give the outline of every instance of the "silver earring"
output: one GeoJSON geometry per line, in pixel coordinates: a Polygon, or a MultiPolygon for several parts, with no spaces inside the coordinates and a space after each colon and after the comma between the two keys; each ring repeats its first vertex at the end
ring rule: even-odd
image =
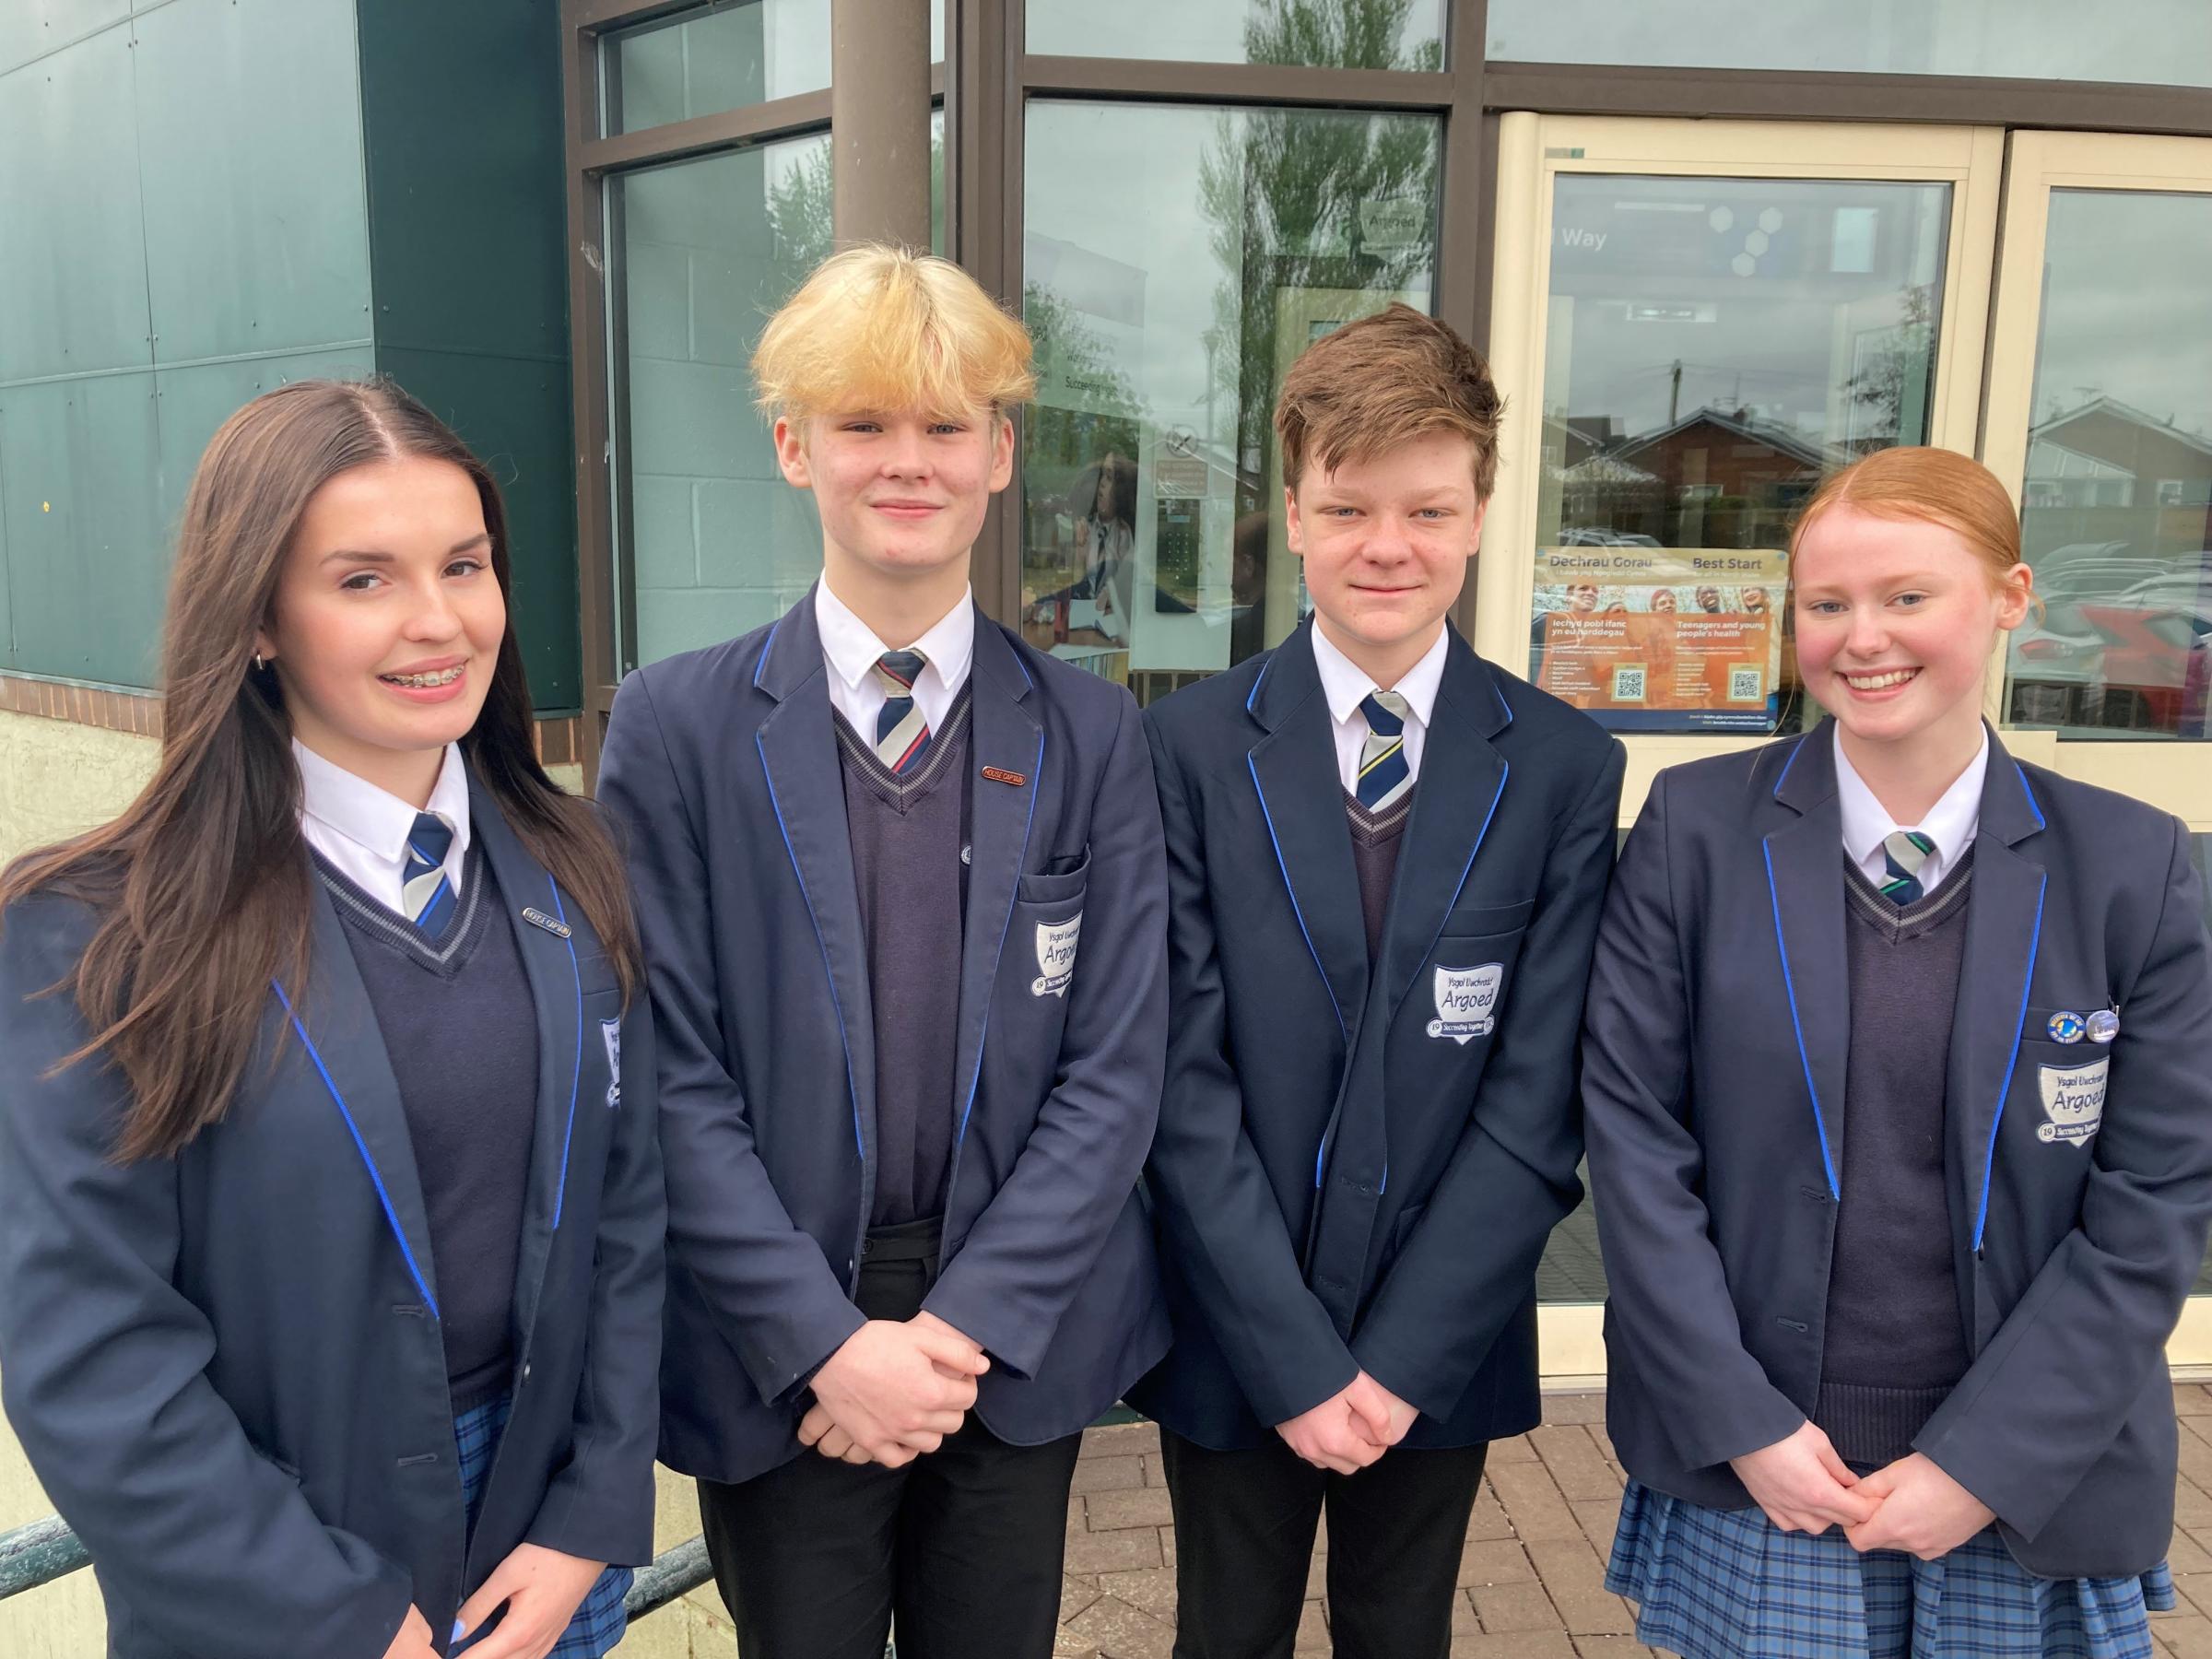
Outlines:
{"type": "Polygon", "coordinates": [[[257,652],[253,654],[253,666],[257,672],[265,669],[266,665],[262,654],[257,652]]]}

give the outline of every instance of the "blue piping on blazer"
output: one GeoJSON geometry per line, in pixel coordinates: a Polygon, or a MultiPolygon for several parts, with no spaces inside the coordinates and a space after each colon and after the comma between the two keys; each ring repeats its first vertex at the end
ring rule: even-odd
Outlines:
{"type": "MultiPolygon", "coordinates": [[[[978,1036],[976,1060],[947,1166],[946,1194],[949,1194],[980,1083],[981,1065],[988,1031],[990,1002],[986,996],[983,1017],[978,1036]]],[[[1041,790],[1046,739],[1044,730],[1040,726],[1036,757],[1031,775],[1036,781],[1031,788],[1029,811],[1025,823],[1021,860],[1026,860],[1026,853],[1033,825],[1037,795],[1041,790]]],[[[1000,940],[994,952],[989,983],[995,983],[1006,937],[1010,929],[1014,901],[1010,900],[1000,940]]],[[[1035,684],[1017,653],[1015,662],[1032,690],[1035,684]]]]}
{"type": "MultiPolygon", "coordinates": [[[[579,1089],[583,1040],[581,976],[571,933],[564,933],[563,936],[571,959],[572,978],[576,993],[576,1025],[571,1099],[563,1141],[560,1171],[552,1226],[556,1232],[559,1227],[565,1201],[565,1186],[569,1165],[576,1102],[579,1089]]],[[[558,919],[567,925],[557,881],[548,874],[547,878],[558,919]]]]}
{"type": "Polygon", "coordinates": [[[434,1320],[442,1318],[437,1303],[418,1265],[394,1211],[386,1186],[341,1093],[280,982],[272,978],[271,985],[300,1041],[334,1100],[372,1181],[372,1184],[409,1274],[434,1320]]]}
{"type": "MultiPolygon", "coordinates": [[[[2040,875],[2035,921],[2012,1049],[1999,1092],[1985,1155],[1984,1175],[1973,1235],[1973,1250],[1981,1251],[1987,1219],[1998,1133],[2017,1064],[2040,946],[2041,922],[2048,883],[2047,872],[2040,875]]],[[[1786,950],[1771,847],[1762,840],[1778,949],[1798,1051],[1820,1143],[1823,1165],[1831,1197],[1840,1204],[1840,1185],[1826,1136],[1824,1119],[1806,1053],[1786,950]]],[[[2039,829],[2048,825],[2018,761],[2014,760],[2015,772],[2039,829]]],[[[1773,787],[1777,796],[1806,740],[1799,738],[1773,787]]]]}
{"type": "Polygon", "coordinates": [[[1272,818],[1256,769],[1256,764],[1248,752],[1248,768],[1254,782],[1255,792],[1262,808],[1264,820],[1266,824],[1280,872],[1303,938],[1330,998],[1333,1009],[1342,1036],[1348,1045],[1348,1032],[1342,1010],[1306,925],[1280,850],[1279,840],[1277,836],[1272,818]]]}
{"type": "MultiPolygon", "coordinates": [[[[1985,1159],[1984,1180],[1974,1230],[1973,1248],[1978,1255],[1982,1248],[1993,1180],[1997,1135],[2017,1065],[2036,959],[2040,950],[2041,925],[2048,883],[2048,873],[2040,874],[2037,907],[2027,971],[2023,979],[2022,998],[2010,1056],[1999,1091],[1985,1159]]],[[[2039,824],[2042,822],[2040,810],[2036,811],[2039,824]]],[[[2029,796],[2031,807],[2035,806],[2031,793],[2029,796]]],[[[2024,789],[2027,782],[2022,774],[2021,780],[2024,789]]]]}
{"type": "MultiPolygon", "coordinates": [[[[805,877],[790,839],[759,730],[754,735],[771,806],[789,858],[821,951],[838,1023],[848,1081],[848,1097],[852,1105],[856,1153],[865,1167],[865,1158],[864,1133],[858,1108],[857,1088],[852,1066],[849,1035],[834,973],[805,877]]],[[[779,617],[763,644],[752,685],[759,689],[765,668],[771,658],[774,639],[782,624],[779,617]]]]}
{"type": "Polygon", "coordinates": [[[1501,771],[1498,787],[1470,851],[1468,859],[1436,931],[1421,959],[1426,960],[1429,954],[1432,952],[1453,909],[1456,907],[1460,895],[1498,808],[1510,778],[1510,763],[1500,758],[1501,771]]]}
{"type": "Polygon", "coordinates": [[[1791,1007],[1794,1030],[1819,1141],[1824,1171],[1831,1199],[1840,1204],[1840,1186],[1826,1136],[1824,1118],[1810,1067],[1787,957],[1771,846],[1762,839],[1762,853],[1766,866],[1776,937],[1786,995],[1791,1007]]]}

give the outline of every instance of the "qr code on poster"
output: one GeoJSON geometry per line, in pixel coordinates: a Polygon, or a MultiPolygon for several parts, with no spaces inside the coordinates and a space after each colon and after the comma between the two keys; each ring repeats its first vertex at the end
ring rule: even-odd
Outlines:
{"type": "Polygon", "coordinates": [[[1729,671],[1728,700],[1734,702],[1759,702],[1765,697],[1763,671],[1756,665],[1732,665],[1729,671]]]}
{"type": "Polygon", "coordinates": [[[1646,696],[1646,667],[1642,665],[1618,665],[1612,669],[1611,700],[1615,702],[1642,702],[1646,696]]]}

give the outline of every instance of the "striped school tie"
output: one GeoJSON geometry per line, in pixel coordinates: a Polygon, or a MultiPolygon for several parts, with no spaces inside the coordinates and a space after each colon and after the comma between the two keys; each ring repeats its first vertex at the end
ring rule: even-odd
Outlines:
{"type": "Polygon", "coordinates": [[[918,764],[928,748],[932,732],[913,696],[912,688],[926,662],[923,654],[914,651],[896,651],[883,653],[872,669],[887,697],[878,717],[875,747],[877,757],[896,773],[903,773],[918,764]]]}
{"type": "Polygon", "coordinates": [[[1410,711],[1406,700],[1394,691],[1377,691],[1363,699],[1359,706],[1369,727],[1369,735],[1363,743],[1355,794],[1361,806],[1372,812],[1381,812],[1402,798],[1412,787],[1412,776],[1403,749],[1404,722],[1410,711]]]}
{"type": "Polygon", "coordinates": [[[406,841],[406,857],[403,872],[403,910],[423,932],[434,937],[441,934],[455,908],[454,895],[441,867],[453,841],[454,828],[440,816],[424,812],[418,815],[406,841]]]}
{"type": "Polygon", "coordinates": [[[1898,830],[1889,833],[1883,841],[1886,875],[1879,890],[1900,907],[1912,903],[1924,896],[1924,888],[1917,877],[1936,847],[1932,839],[1917,830],[1898,830]]]}

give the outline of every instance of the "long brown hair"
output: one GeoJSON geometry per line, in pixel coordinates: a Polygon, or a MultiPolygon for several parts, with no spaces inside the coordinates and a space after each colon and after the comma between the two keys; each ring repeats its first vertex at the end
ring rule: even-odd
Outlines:
{"type": "MultiPolygon", "coordinates": [[[[253,660],[254,632],[268,620],[284,560],[309,500],[325,482],[362,464],[415,455],[452,463],[475,482],[491,540],[491,562],[502,596],[512,597],[511,557],[503,503],[489,472],[450,429],[389,379],[303,382],[264,394],[230,417],[206,448],[184,504],[163,628],[161,755],[153,779],[121,816],[100,829],[25,856],[0,876],[0,910],[32,891],[53,891],[88,902],[99,925],[73,971],[53,989],[75,995],[92,1036],[62,1067],[101,1054],[124,1072],[133,1098],[114,1150],[122,1160],[175,1153],[225,1112],[249,1062],[277,978],[298,990],[307,978],[314,892],[300,817],[301,789],[279,681],[253,660]]],[[[555,786],[537,760],[523,659],[512,627],[503,635],[486,701],[462,750],[522,843],[576,900],[607,948],[626,997],[641,983],[641,959],[621,861],[594,806],[555,786]]]]}

